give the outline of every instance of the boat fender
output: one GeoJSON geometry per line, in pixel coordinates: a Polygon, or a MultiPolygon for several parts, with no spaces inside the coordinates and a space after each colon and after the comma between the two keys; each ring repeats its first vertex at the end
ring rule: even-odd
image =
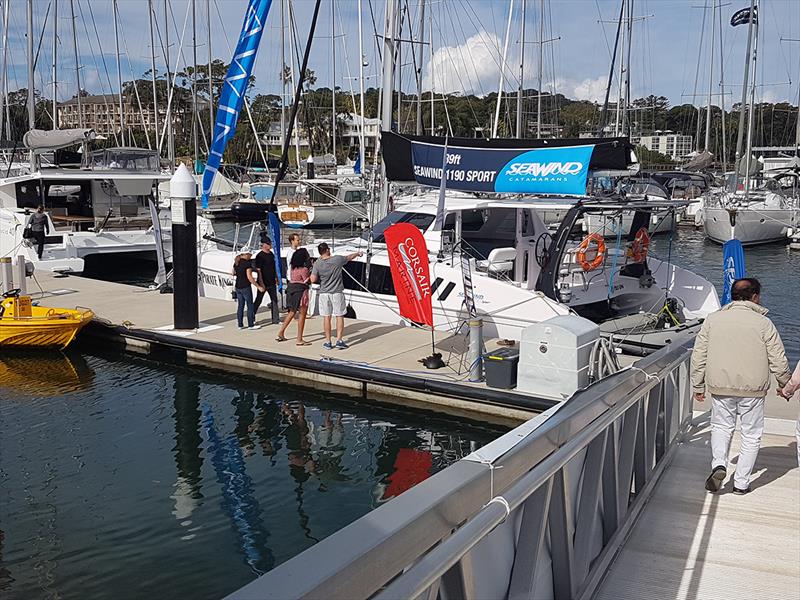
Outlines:
{"type": "Polygon", "coordinates": [[[643,227],[638,230],[632,243],[630,255],[633,261],[639,263],[645,262],[647,257],[650,243],[650,236],[647,228],[643,227]]]}
{"type": "Polygon", "coordinates": [[[576,260],[585,272],[591,271],[600,267],[604,261],[606,249],[604,238],[598,233],[592,233],[583,239],[576,254],[576,260]],[[593,260],[589,261],[586,256],[587,252],[593,243],[596,247],[596,254],[593,260]]]}

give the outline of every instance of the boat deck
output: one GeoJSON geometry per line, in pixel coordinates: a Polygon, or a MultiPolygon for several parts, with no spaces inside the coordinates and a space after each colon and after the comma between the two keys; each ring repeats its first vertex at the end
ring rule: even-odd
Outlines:
{"type": "MultiPolygon", "coordinates": [[[[739,598],[779,599],[800,597],[800,480],[794,436],[765,434],[754,472],[751,494],[744,496],[732,494],[731,473],[721,493],[711,494],[704,490],[704,481],[710,469],[709,427],[707,412],[697,427],[692,429],[664,474],[595,596],[596,600],[707,600],[739,598]]],[[[732,446],[732,463],[736,462],[739,441],[737,433],[732,446]]]]}
{"type": "MultiPolygon", "coordinates": [[[[428,330],[347,319],[344,339],[352,346],[347,350],[323,350],[322,317],[315,316],[307,320],[304,337],[312,346],[299,347],[294,344],[295,324],[290,325],[285,342],[276,342],[278,326],[264,324],[270,313],[264,306],[259,311],[256,321],[264,327],[254,331],[237,329],[235,302],[204,298],[199,298],[200,326],[197,331],[172,331],[173,295],[126,285],[74,276],[62,277],[46,272],[36,272],[39,289],[29,281],[29,293],[43,305],[71,308],[77,306],[92,308],[97,317],[85,334],[120,338],[132,349],[150,353],[155,348],[168,348],[184,353],[188,362],[261,372],[274,377],[355,390],[361,395],[473,418],[487,418],[501,424],[514,425],[555,404],[556,400],[532,397],[515,391],[488,388],[485,383],[469,383],[466,362],[467,337],[437,332],[435,338],[436,351],[441,352],[449,367],[437,370],[426,370],[419,360],[431,354],[431,336],[428,330]]],[[[496,340],[485,340],[489,350],[497,346],[496,340]]]]}

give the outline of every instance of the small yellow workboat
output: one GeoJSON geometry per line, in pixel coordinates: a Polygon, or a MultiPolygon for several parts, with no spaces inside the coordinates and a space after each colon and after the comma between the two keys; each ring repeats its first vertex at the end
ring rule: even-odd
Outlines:
{"type": "Polygon", "coordinates": [[[0,306],[0,346],[66,348],[85,325],[91,321],[94,315],[92,311],[87,309],[69,309],[32,306],[31,297],[20,295],[19,290],[13,290],[4,294],[0,306]]]}

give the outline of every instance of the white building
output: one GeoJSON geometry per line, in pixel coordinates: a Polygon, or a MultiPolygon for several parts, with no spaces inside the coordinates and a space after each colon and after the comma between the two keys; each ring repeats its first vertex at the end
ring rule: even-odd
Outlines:
{"type": "MultiPolygon", "coordinates": [[[[360,115],[352,113],[348,113],[340,121],[342,128],[336,133],[342,141],[343,145],[351,147],[358,147],[360,135],[362,119],[360,115]]],[[[365,155],[372,156],[378,143],[381,127],[381,120],[377,118],[364,118],[365,155]]]]}
{"type": "Polygon", "coordinates": [[[631,136],[631,142],[635,145],[639,145],[643,146],[649,150],[658,152],[670,157],[673,160],[680,160],[686,158],[693,150],[693,136],[679,134],[669,131],[656,131],[654,135],[640,136],[631,136]]]}

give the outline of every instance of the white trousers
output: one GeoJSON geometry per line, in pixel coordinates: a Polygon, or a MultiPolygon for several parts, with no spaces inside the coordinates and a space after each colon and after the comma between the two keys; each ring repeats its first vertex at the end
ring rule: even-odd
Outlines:
{"type": "Polygon", "coordinates": [[[712,469],[720,465],[727,469],[730,446],[738,414],[741,424],[741,444],[734,479],[734,487],[741,489],[748,489],[750,478],[760,447],[764,424],[764,397],[732,397],[711,395],[711,435],[712,469]]]}

